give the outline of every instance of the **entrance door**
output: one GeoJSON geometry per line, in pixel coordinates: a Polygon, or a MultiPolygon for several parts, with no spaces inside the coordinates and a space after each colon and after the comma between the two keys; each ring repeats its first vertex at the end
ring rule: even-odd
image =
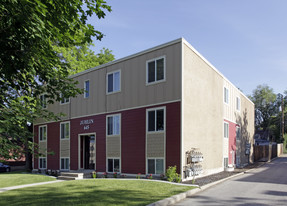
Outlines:
{"type": "Polygon", "coordinates": [[[81,135],[80,138],[80,168],[85,169],[95,169],[95,135],[81,135]]]}

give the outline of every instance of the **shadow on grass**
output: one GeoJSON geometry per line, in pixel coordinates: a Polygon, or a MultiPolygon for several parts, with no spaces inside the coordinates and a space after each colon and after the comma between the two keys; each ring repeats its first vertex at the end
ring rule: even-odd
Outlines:
{"type": "Polygon", "coordinates": [[[128,184],[120,187],[115,183],[104,186],[103,184],[97,184],[97,181],[72,181],[68,182],[56,183],[55,184],[24,188],[20,190],[16,190],[5,192],[0,194],[1,204],[6,205],[44,205],[146,205],[148,204],[178,193],[186,191],[186,189],[176,190],[170,193],[158,193],[133,187],[128,187],[128,184]]]}

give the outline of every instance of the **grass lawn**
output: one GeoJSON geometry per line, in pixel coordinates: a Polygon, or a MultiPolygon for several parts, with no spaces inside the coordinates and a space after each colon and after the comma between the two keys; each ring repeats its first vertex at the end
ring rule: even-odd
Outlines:
{"type": "Polygon", "coordinates": [[[139,180],[126,180],[104,179],[92,179],[88,180],[84,180],[68,181],[19,189],[0,193],[1,204],[6,205],[42,205],[99,205],[115,205],[119,206],[128,205],[146,205],[173,195],[192,189],[194,187],[186,186],[181,186],[158,182],[139,180]]]}
{"type": "Polygon", "coordinates": [[[42,175],[25,173],[21,172],[10,172],[8,173],[0,173],[0,188],[8,187],[13,186],[27,184],[36,183],[40,182],[53,181],[57,179],[48,176],[42,175]]]}

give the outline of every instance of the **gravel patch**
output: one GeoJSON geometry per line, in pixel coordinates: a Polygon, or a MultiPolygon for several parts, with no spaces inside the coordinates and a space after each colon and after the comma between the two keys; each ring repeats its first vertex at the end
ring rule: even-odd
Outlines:
{"type": "MultiPolygon", "coordinates": [[[[262,166],[266,162],[257,162],[253,164],[251,164],[243,168],[236,168],[234,171],[230,172],[223,171],[223,172],[218,173],[195,179],[195,183],[193,183],[200,186],[200,187],[207,184],[212,183],[225,178],[235,175],[240,173],[245,172],[248,170],[262,166]]],[[[192,180],[187,181],[183,182],[183,184],[192,184],[192,180]]]]}

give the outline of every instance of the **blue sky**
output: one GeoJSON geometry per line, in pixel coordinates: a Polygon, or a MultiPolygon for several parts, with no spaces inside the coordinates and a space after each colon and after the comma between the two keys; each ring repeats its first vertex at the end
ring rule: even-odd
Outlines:
{"type": "Polygon", "coordinates": [[[260,84],[266,84],[273,88],[275,93],[281,93],[287,90],[287,11],[287,0],[167,0],[107,0],[107,3],[112,6],[112,12],[107,14],[106,18],[99,20],[93,17],[88,21],[98,30],[104,33],[105,37],[100,41],[94,41],[95,45],[92,49],[97,52],[104,47],[110,49],[117,59],[121,58],[164,43],[183,37],[200,53],[236,86],[248,95],[260,84]]]}

